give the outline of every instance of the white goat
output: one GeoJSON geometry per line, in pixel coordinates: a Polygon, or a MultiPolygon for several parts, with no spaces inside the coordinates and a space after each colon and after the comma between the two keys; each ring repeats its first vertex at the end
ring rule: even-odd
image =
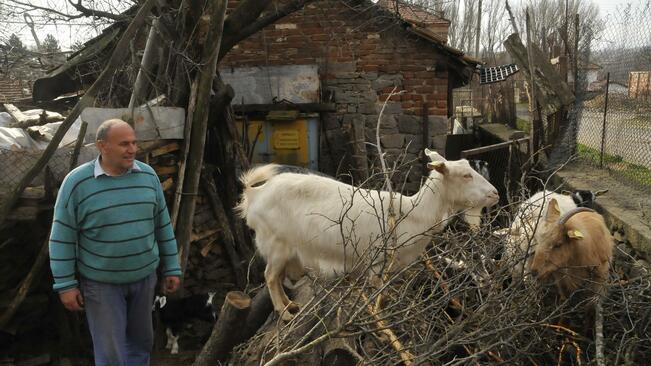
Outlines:
{"type": "Polygon", "coordinates": [[[521,203],[514,217],[514,219],[509,229],[496,231],[499,234],[505,234],[506,238],[505,258],[510,267],[512,264],[512,276],[514,280],[518,279],[529,272],[531,257],[535,251],[536,243],[534,236],[535,232],[547,213],[547,208],[551,199],[555,199],[558,204],[559,210],[563,214],[577,207],[571,196],[561,194],[546,190],[534,194],[528,199],[521,203]]]}
{"type": "MultiPolygon", "coordinates": [[[[479,228],[481,224],[482,212],[483,207],[472,207],[464,210],[462,216],[465,222],[469,225],[471,229],[475,230],[479,228]]],[[[447,161],[444,157],[437,152],[429,149],[425,147],[425,155],[429,158],[431,162],[443,161],[443,162],[447,161]]],[[[489,177],[479,170],[474,166],[472,161],[469,161],[470,166],[488,181],[490,182],[489,177]]]]}
{"type": "MultiPolygon", "coordinates": [[[[257,249],[266,261],[265,278],[275,310],[287,321],[298,308],[287,296],[282,286],[284,276],[299,269],[310,268],[322,276],[350,273],[361,264],[370,252],[382,254],[384,232],[388,231],[389,192],[358,188],[323,176],[284,171],[280,165],[271,164],[251,169],[243,175],[244,192],[237,210],[255,232],[257,249]]],[[[470,167],[466,160],[454,161],[438,161],[427,164],[431,173],[419,191],[413,197],[394,193],[393,203],[398,217],[394,231],[399,244],[392,259],[394,268],[399,268],[415,260],[424,250],[429,240],[426,232],[441,232],[452,214],[469,208],[491,206],[498,202],[498,193],[492,185],[470,167]]]]}

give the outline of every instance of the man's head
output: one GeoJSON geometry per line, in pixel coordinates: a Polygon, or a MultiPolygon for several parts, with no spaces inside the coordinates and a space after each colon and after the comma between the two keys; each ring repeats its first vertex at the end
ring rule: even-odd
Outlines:
{"type": "Polygon", "coordinates": [[[137,149],[135,132],[131,126],[123,120],[117,119],[111,119],[102,123],[97,130],[96,139],[96,145],[100,152],[104,168],[110,170],[109,173],[121,174],[133,166],[137,149]]]}

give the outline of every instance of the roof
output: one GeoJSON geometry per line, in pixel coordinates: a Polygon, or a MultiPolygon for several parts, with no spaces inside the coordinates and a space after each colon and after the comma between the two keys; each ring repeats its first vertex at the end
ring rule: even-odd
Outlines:
{"type": "Polygon", "coordinates": [[[389,0],[379,0],[376,5],[390,12],[399,19],[405,23],[407,30],[413,33],[421,38],[434,44],[444,51],[451,55],[460,59],[470,67],[475,67],[483,62],[467,55],[463,51],[447,45],[447,28],[450,24],[450,20],[444,18],[442,14],[436,14],[428,10],[418,6],[401,1],[389,0]],[[446,29],[445,34],[435,31],[436,27],[431,27],[434,25],[445,25],[446,29]]]}
{"type": "Polygon", "coordinates": [[[377,5],[387,9],[388,10],[399,15],[402,19],[414,24],[421,26],[436,25],[440,24],[449,25],[451,20],[444,18],[443,14],[430,11],[417,5],[393,0],[378,0],[377,5]]]}

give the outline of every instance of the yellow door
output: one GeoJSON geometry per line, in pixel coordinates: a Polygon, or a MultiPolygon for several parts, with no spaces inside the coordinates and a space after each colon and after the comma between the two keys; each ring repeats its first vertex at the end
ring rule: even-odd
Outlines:
{"type": "Polygon", "coordinates": [[[275,162],[304,167],[309,167],[308,134],[308,129],[307,120],[303,119],[297,119],[293,121],[277,121],[271,122],[272,134],[270,148],[274,163],[275,162]]]}
{"type": "MultiPolygon", "coordinates": [[[[307,119],[300,118],[292,121],[270,121],[256,120],[248,121],[247,135],[248,139],[249,147],[254,149],[252,156],[251,162],[255,164],[266,163],[274,163],[285,164],[310,168],[309,142],[308,133],[309,129],[307,119]]],[[[244,122],[240,118],[237,122],[238,131],[242,134],[244,122]]]]}

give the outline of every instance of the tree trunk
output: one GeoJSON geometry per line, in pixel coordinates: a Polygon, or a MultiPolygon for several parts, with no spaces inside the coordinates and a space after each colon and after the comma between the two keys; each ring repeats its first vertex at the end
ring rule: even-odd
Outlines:
{"type": "Polygon", "coordinates": [[[265,287],[257,293],[255,297],[251,300],[249,296],[240,292],[228,292],[218,320],[214,327],[210,338],[193,364],[198,366],[219,364],[225,360],[234,347],[250,339],[260,328],[268,318],[273,309],[268,290],[265,287]]]}
{"type": "Polygon", "coordinates": [[[182,270],[186,270],[189,251],[196,200],[196,195],[198,190],[203,159],[209,111],[209,104],[213,81],[213,76],[215,75],[227,4],[227,0],[221,0],[212,4],[211,27],[204,46],[201,67],[196,77],[198,81],[195,108],[192,118],[192,129],[189,144],[188,163],[186,167],[186,174],[180,206],[177,224],[177,240],[179,244],[179,254],[182,270]]]}
{"type": "Polygon", "coordinates": [[[236,340],[235,334],[239,333],[239,328],[245,321],[250,310],[251,302],[251,298],[247,295],[238,291],[232,291],[227,294],[218,319],[213,329],[212,334],[193,364],[195,366],[205,366],[217,364],[225,359],[235,344],[236,340]]]}

